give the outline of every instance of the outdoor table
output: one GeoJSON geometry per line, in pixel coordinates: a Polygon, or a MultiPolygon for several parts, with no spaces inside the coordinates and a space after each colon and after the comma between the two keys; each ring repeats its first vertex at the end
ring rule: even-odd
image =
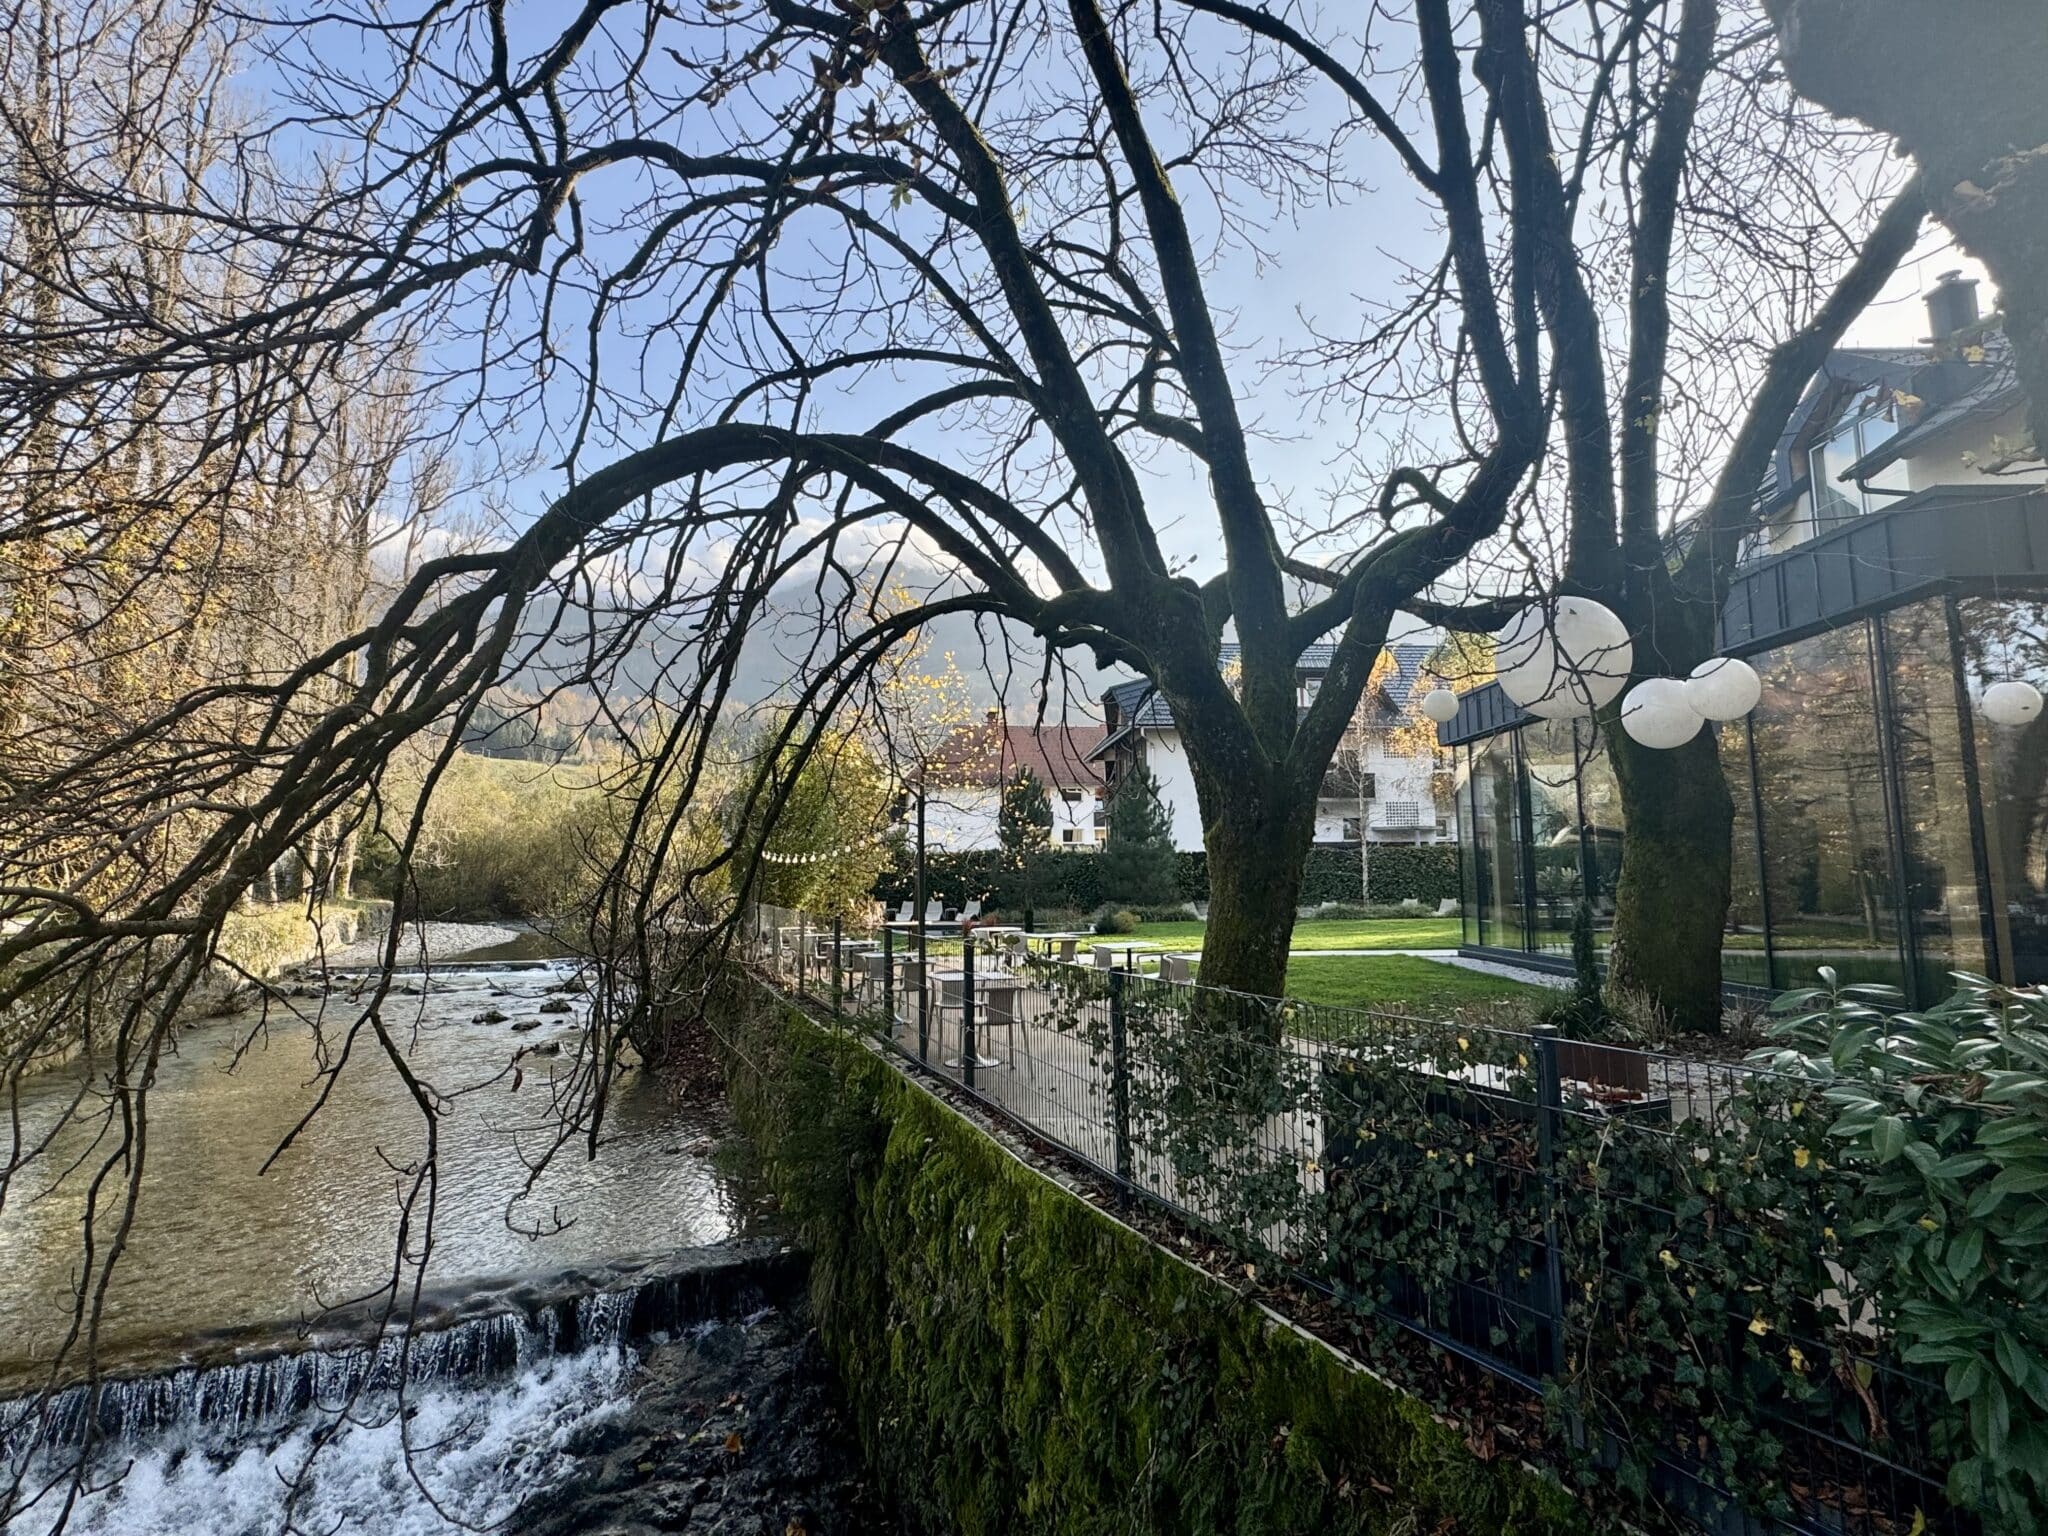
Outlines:
{"type": "MultiPolygon", "coordinates": [[[[1024,978],[999,970],[983,971],[978,968],[974,974],[974,989],[977,1005],[984,1006],[991,1016],[1000,1015],[1008,1021],[1015,1018],[1015,998],[1027,985],[1024,978]]],[[[963,1005],[967,972],[963,969],[933,971],[933,977],[939,984],[940,1008],[963,1005]]],[[[973,1062],[977,1069],[991,1068],[1001,1065],[1001,1061],[978,1050],[973,1062]]],[[[958,1070],[964,1063],[958,1054],[942,1064],[958,1070]]]]}
{"type": "Polygon", "coordinates": [[[1130,940],[1120,943],[1099,943],[1094,946],[1097,967],[1107,969],[1115,967],[1115,956],[1120,950],[1124,956],[1123,970],[1135,971],[1140,961],[1145,958],[1152,958],[1161,947],[1156,941],[1140,940],[1130,940]]]}

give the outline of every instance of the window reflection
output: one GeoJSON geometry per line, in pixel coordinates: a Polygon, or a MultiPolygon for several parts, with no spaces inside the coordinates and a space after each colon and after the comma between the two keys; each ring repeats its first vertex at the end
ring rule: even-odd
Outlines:
{"type": "Polygon", "coordinates": [[[1571,949],[1571,934],[1582,889],[1578,801],[1575,784],[1577,773],[1577,746],[1574,724],[1569,721],[1542,721],[1522,729],[1522,745],[1530,795],[1531,848],[1530,863],[1534,873],[1532,947],[1542,952],[1569,956],[1571,949]]]}
{"type": "Polygon", "coordinates": [[[1965,733],[1971,726],[1958,707],[1954,653],[1946,604],[1937,601],[1915,604],[1886,615],[1883,621],[1891,697],[1892,733],[1904,845],[1905,910],[1910,922],[1916,1003],[1932,1003],[1951,990],[1950,974],[1959,969],[1983,974],[1987,966],[1971,800],[1976,771],[1964,754],[1965,733]]]}
{"type": "Polygon", "coordinates": [[[1772,985],[1766,945],[1755,806],[1751,780],[1747,721],[1735,721],[1718,727],[1718,752],[1733,804],[1731,843],[1731,897],[1722,948],[1723,977],[1726,982],[1761,987],[1772,985]]]}
{"type": "Polygon", "coordinates": [[[1762,830],[1773,948],[1772,983],[1779,987],[1810,985],[1820,964],[1832,965],[1845,981],[1900,983],[1896,890],[1892,870],[1887,800],[1868,632],[1856,624],[1753,658],[1764,680],[1763,697],[1752,718],[1764,819],[1762,830]]]}
{"type": "MultiPolygon", "coordinates": [[[[2048,712],[2025,727],[1999,727],[1973,712],[1971,723],[1982,802],[1992,935],[2000,978],[2024,985],[2048,983],[2048,712]]],[[[1957,610],[1970,700],[1975,701],[1989,683],[2019,678],[2048,690],[2048,602],[1981,598],[1961,600],[1957,610]]]]}
{"type": "Polygon", "coordinates": [[[1523,948],[1525,942],[1520,851],[1517,838],[1517,800],[1514,758],[1514,732],[1507,732],[1475,745],[1473,762],[1474,820],[1474,875],[1481,942],[1494,947],[1523,948]]]}

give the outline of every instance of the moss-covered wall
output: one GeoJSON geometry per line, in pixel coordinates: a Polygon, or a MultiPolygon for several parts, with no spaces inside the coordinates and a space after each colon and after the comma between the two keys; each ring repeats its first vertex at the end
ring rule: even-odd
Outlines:
{"type": "Polygon", "coordinates": [[[732,1097],[786,1210],[813,1253],[813,1297],[822,1337],[839,1366],[871,1460],[916,1526],[935,1533],[1389,1533],[1557,1533],[1587,1530],[1588,1514],[1551,1481],[1510,1462],[1482,1463],[1419,1403],[1354,1368],[1025,1165],[855,1041],[829,1032],[744,982],[718,1010],[732,1097]]]}

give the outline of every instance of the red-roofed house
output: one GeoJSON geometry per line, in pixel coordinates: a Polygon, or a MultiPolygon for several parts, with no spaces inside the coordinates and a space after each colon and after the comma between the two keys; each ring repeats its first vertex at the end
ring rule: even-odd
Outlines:
{"type": "Polygon", "coordinates": [[[1093,848],[1097,843],[1096,815],[1103,784],[1098,766],[1089,759],[1105,736],[1101,726],[1037,726],[1010,723],[992,709],[982,724],[958,728],[933,756],[927,785],[926,832],[928,847],[955,851],[997,848],[1002,787],[1026,767],[1047,787],[1053,815],[1050,845],[1056,848],[1093,848]]]}

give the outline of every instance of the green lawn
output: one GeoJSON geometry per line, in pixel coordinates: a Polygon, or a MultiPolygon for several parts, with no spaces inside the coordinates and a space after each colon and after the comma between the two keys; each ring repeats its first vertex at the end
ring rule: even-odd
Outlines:
{"type": "MultiPolygon", "coordinates": [[[[1325,949],[1452,949],[1461,942],[1461,924],[1457,915],[1446,918],[1390,919],[1357,921],[1309,920],[1296,924],[1291,946],[1294,951],[1325,949]]],[[[1193,951],[1201,947],[1205,925],[1197,920],[1142,924],[1135,937],[1193,951]]]]}
{"type": "Polygon", "coordinates": [[[1441,1017],[1473,1005],[1509,1001],[1538,1005],[1557,996],[1549,989],[1414,956],[1387,955],[1383,956],[1303,956],[1290,963],[1286,989],[1289,996],[1313,1003],[1441,1017]]]}

